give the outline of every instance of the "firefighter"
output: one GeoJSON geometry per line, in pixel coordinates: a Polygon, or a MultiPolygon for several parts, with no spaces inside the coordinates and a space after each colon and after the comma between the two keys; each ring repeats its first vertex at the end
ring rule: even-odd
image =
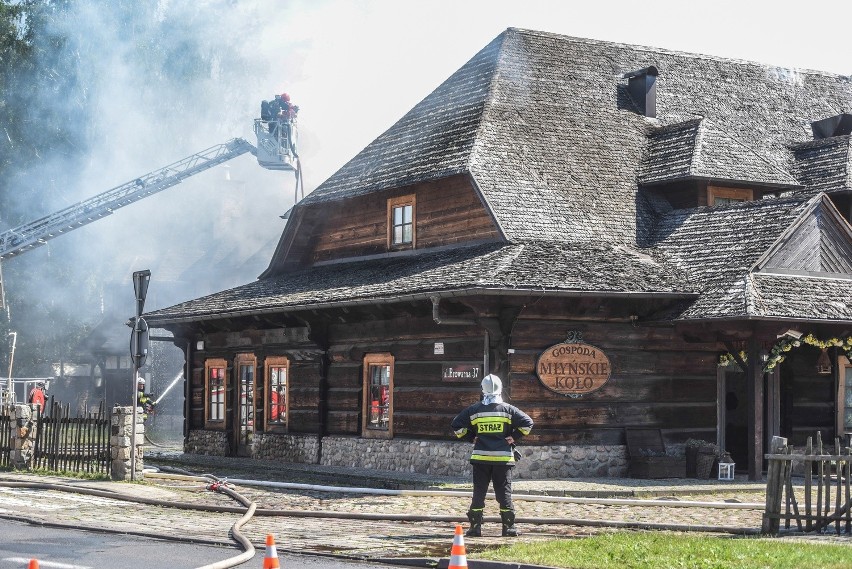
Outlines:
{"type": "Polygon", "coordinates": [[[275,96],[279,104],[271,109],[276,112],[275,116],[277,119],[277,124],[283,127],[283,134],[286,139],[288,147],[292,147],[292,129],[291,125],[298,113],[299,107],[292,104],[289,94],[284,93],[275,96]]]}
{"type": "Polygon", "coordinates": [[[268,107],[269,119],[269,133],[273,136],[277,136],[278,124],[278,120],[282,107],[281,95],[276,94],[271,102],[270,100],[268,107]]]}
{"type": "Polygon", "coordinates": [[[154,402],[145,392],[146,380],[139,375],[137,383],[137,389],[138,393],[137,398],[137,406],[142,408],[143,412],[143,421],[147,419],[148,415],[154,413],[154,402]]]}
{"type": "Polygon", "coordinates": [[[30,391],[28,400],[31,405],[38,406],[40,413],[44,411],[46,397],[45,393],[46,387],[44,381],[38,381],[34,387],[30,391]]]}
{"type": "Polygon", "coordinates": [[[472,441],[474,445],[470,459],[473,472],[473,496],[467,516],[470,522],[470,527],[465,536],[480,537],[486,496],[489,484],[493,483],[495,496],[499,504],[503,535],[512,537],[520,535],[514,524],[515,515],[512,500],[512,469],[520,455],[515,453],[515,443],[529,433],[533,425],[531,418],[521,410],[502,401],[502,382],[496,375],[490,374],[481,381],[482,401],[468,407],[454,418],[451,425],[457,438],[472,441]]]}

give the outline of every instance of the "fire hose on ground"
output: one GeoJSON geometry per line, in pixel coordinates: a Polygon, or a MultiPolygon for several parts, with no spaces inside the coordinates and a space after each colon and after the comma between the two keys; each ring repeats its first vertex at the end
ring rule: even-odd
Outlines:
{"type": "MultiPolygon", "coordinates": [[[[727,526],[719,526],[565,518],[546,518],[518,517],[515,522],[537,525],[561,525],[631,529],[652,529],[661,530],[724,533],[742,535],[759,534],[759,529],[727,526]]],[[[396,514],[376,513],[315,511],[256,508],[253,514],[257,516],[321,518],[357,520],[458,523],[466,521],[462,516],[451,515],[396,514]]],[[[697,507],[735,509],[763,509],[763,504],[730,502],[696,502],[665,500],[647,500],[584,498],[515,494],[515,500],[539,501],[586,504],[668,507],[697,507]]],[[[245,513],[246,509],[241,507],[209,505],[168,501],[131,496],[100,490],[62,485],[39,483],[0,481],[0,486],[34,488],[74,492],[150,505],[190,510],[225,513],[245,513]]],[[[417,490],[385,490],[370,488],[355,488],[234,479],[228,479],[228,483],[303,490],[386,495],[443,496],[470,497],[471,493],[464,491],[417,490]]],[[[162,472],[148,472],[149,477],[181,478],[212,483],[220,482],[213,475],[197,475],[175,468],[161,467],[162,472]]],[[[497,517],[488,518],[484,521],[499,521],[497,517]]]]}
{"type": "Polygon", "coordinates": [[[250,501],[238,493],[219,482],[214,482],[208,486],[210,490],[226,494],[247,507],[247,509],[244,514],[231,528],[231,535],[234,540],[237,541],[244,550],[242,554],[217,562],[200,567],[197,569],[228,569],[246,562],[253,558],[255,554],[255,549],[250,540],[240,533],[240,528],[253,517],[256,509],[256,503],[250,501]]]}
{"type": "Polygon", "coordinates": [[[52,490],[106,498],[149,505],[181,509],[222,513],[243,513],[242,517],[233,525],[230,532],[231,536],[244,550],[241,554],[215,563],[202,566],[196,569],[228,569],[244,563],[253,558],[256,552],[254,546],[239,530],[254,516],[256,509],[256,503],[250,501],[210,475],[200,477],[193,477],[210,482],[207,487],[209,490],[225,494],[229,496],[242,504],[244,508],[202,505],[136,497],[109,491],[60,484],[33,482],[7,481],[0,481],[0,487],[52,490]]]}

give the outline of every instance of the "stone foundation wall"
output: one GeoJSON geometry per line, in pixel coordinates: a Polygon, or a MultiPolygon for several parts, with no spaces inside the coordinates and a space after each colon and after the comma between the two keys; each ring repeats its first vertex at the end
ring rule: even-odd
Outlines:
{"type": "MultiPolygon", "coordinates": [[[[321,464],[333,466],[357,467],[445,476],[467,476],[471,474],[471,467],[468,461],[471,449],[471,444],[445,441],[395,440],[385,440],[339,437],[324,437],[321,464]]],[[[627,475],[628,464],[625,446],[606,446],[552,445],[548,446],[519,446],[523,458],[518,462],[514,471],[515,478],[622,477],[627,475]]]]}
{"type": "MultiPolygon", "coordinates": [[[[471,444],[451,441],[429,441],[398,439],[384,440],[355,437],[323,436],[320,465],[363,468],[455,477],[472,475],[469,461],[471,444]]],[[[519,446],[523,458],[515,467],[514,478],[534,479],[589,477],[625,477],[629,468],[625,447],[621,445],[601,446],[567,445],[519,446]]],[[[279,460],[295,463],[317,464],[318,444],[316,435],[299,435],[255,433],[252,451],[252,458],[279,460]]],[[[228,455],[227,435],[223,431],[190,431],[184,452],[220,456],[228,455]]]]}
{"type": "Polygon", "coordinates": [[[253,442],[252,454],[253,458],[266,459],[280,459],[286,462],[309,464],[315,464],[317,461],[319,445],[316,436],[295,435],[266,433],[256,433],[253,442]]]}
{"type": "Polygon", "coordinates": [[[429,441],[394,439],[388,440],[330,436],[324,438],[321,464],[330,466],[361,467],[370,469],[409,472],[442,476],[458,476],[471,473],[468,461],[471,446],[445,441],[429,441]]]}
{"type": "Polygon", "coordinates": [[[516,477],[532,479],[563,478],[603,478],[626,477],[628,473],[627,448],[622,445],[592,446],[584,445],[552,445],[550,446],[540,446],[518,447],[523,457],[516,469],[516,477]]]}
{"type": "Polygon", "coordinates": [[[226,456],[228,453],[228,446],[227,433],[223,431],[197,430],[189,431],[188,437],[185,443],[184,451],[188,453],[218,456],[226,456]]]}

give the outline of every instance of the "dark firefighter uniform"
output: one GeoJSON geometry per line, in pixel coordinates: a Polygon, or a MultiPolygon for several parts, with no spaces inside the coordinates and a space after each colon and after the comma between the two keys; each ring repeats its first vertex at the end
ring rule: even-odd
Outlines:
{"type": "MultiPolygon", "coordinates": [[[[471,530],[467,533],[474,536],[480,535],[483,511],[489,483],[493,483],[495,496],[500,506],[500,513],[503,524],[503,535],[517,535],[514,525],[514,510],[512,501],[511,478],[511,468],[515,465],[514,448],[506,439],[510,437],[516,442],[531,431],[534,423],[529,416],[518,408],[504,402],[499,398],[500,388],[496,392],[498,400],[490,403],[479,402],[465,409],[452,421],[451,425],[457,438],[474,441],[474,445],[470,459],[473,469],[473,496],[468,516],[471,522],[471,530]]],[[[496,384],[500,380],[494,376],[496,384]]],[[[489,400],[485,389],[486,396],[485,401],[489,400]]]]}

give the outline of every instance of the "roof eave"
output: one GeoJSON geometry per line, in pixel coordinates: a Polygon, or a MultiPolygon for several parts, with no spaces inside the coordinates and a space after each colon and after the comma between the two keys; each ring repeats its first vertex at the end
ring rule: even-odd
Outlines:
{"type": "Polygon", "coordinates": [[[650,188],[659,186],[674,182],[695,181],[701,181],[723,183],[731,183],[745,185],[757,185],[764,188],[775,188],[782,191],[802,189],[806,187],[798,183],[792,184],[788,184],[777,182],[770,182],[740,179],[727,179],[705,176],[691,175],[679,176],[657,180],[644,180],[638,177],[637,181],[640,186],[650,188]]]}
{"type": "Polygon", "coordinates": [[[679,323],[705,323],[720,322],[743,321],[804,322],[808,322],[824,324],[840,324],[847,325],[852,324],[852,318],[848,319],[827,319],[781,316],[772,316],[740,315],[738,316],[700,317],[696,318],[678,318],[672,319],[672,322],[679,323]]]}
{"type": "Polygon", "coordinates": [[[638,299],[656,298],[675,299],[696,299],[700,294],[695,292],[647,291],[575,291],[541,288],[515,288],[469,287],[463,289],[412,293],[379,298],[366,298],[288,306],[278,306],[247,310],[238,310],[225,313],[168,318],[159,318],[147,315],[146,320],[150,325],[155,327],[164,325],[227,319],[278,313],[291,313],[305,310],[328,309],[367,305],[388,304],[421,300],[429,300],[434,297],[449,298],[475,295],[502,296],[522,296],[583,297],[638,299]]]}

